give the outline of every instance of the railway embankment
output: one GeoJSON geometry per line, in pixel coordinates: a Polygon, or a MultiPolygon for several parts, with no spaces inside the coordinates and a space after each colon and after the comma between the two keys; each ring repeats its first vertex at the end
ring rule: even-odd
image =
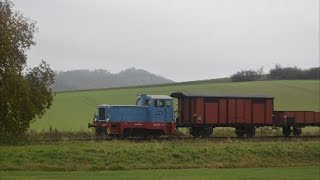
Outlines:
{"type": "Polygon", "coordinates": [[[234,139],[228,139],[220,141],[214,141],[203,139],[191,139],[175,141],[135,141],[123,140],[101,141],[89,141],[83,142],[75,141],[69,142],[43,143],[23,145],[1,145],[0,152],[1,156],[0,163],[0,170],[33,170],[54,171],[117,170],[148,169],[165,169],[198,168],[227,168],[262,167],[276,167],[319,166],[320,143],[319,138],[306,141],[299,139],[295,139],[267,141],[253,141],[234,139]]]}

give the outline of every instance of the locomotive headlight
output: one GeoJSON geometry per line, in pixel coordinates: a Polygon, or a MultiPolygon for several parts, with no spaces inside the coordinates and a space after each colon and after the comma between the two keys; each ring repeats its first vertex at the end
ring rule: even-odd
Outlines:
{"type": "Polygon", "coordinates": [[[99,114],[95,113],[94,114],[93,122],[94,120],[96,122],[98,119],[98,115],[99,114]]]}

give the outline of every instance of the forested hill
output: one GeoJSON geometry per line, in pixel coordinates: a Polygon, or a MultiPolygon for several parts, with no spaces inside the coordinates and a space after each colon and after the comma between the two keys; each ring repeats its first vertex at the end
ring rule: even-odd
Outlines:
{"type": "Polygon", "coordinates": [[[100,69],[91,71],[89,70],[76,70],[61,72],[56,72],[55,82],[53,87],[54,91],[63,91],[73,90],[92,89],[104,88],[117,87],[132,86],[141,85],[149,85],[169,83],[173,83],[173,81],[168,79],[161,76],[156,75],[141,69],[131,68],[125,70],[118,73],[110,73],[109,71],[100,69]]]}

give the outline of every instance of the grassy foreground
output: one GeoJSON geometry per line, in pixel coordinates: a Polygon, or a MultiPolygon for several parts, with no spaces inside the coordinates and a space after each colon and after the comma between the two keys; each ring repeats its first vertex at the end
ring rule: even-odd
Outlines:
{"type": "Polygon", "coordinates": [[[91,120],[98,104],[135,104],[136,94],[140,93],[155,94],[169,94],[175,91],[198,92],[211,92],[234,93],[267,94],[275,97],[275,110],[307,110],[320,111],[320,106],[319,102],[320,94],[320,80],[293,80],[289,81],[265,81],[230,83],[219,83],[207,82],[191,84],[184,84],[147,87],[140,87],[126,88],[85,91],[77,91],[56,93],[53,105],[43,118],[35,121],[32,125],[32,130],[48,130],[50,126],[55,129],[71,131],[72,130],[87,130],[87,123],[91,120]]]}
{"type": "Polygon", "coordinates": [[[234,168],[257,167],[275,167],[306,166],[319,166],[320,145],[319,139],[307,141],[303,141],[297,140],[285,140],[273,142],[256,142],[233,140],[229,140],[221,142],[216,141],[196,140],[172,141],[164,141],[160,142],[156,141],[143,142],[121,141],[89,142],[71,142],[51,144],[38,144],[19,146],[1,146],[0,151],[1,156],[0,163],[0,170],[21,170],[26,171],[30,170],[45,171],[64,171],[75,170],[79,171],[96,170],[121,170],[144,169],[174,169],[197,168],[234,168]]]}
{"type": "Polygon", "coordinates": [[[320,175],[319,174],[320,172],[318,167],[293,167],[289,168],[253,168],[223,169],[191,169],[169,170],[145,170],[123,171],[95,171],[85,172],[81,171],[71,172],[59,172],[23,171],[5,171],[1,172],[1,177],[4,179],[73,179],[140,179],[179,179],[183,180],[204,179],[289,179],[319,179],[320,175]]]}

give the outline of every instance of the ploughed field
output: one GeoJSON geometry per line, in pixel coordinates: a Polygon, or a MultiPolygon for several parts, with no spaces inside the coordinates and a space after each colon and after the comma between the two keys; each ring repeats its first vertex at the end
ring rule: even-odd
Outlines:
{"type": "Polygon", "coordinates": [[[201,168],[240,168],[283,167],[319,167],[320,144],[318,139],[303,141],[299,139],[267,141],[253,141],[233,140],[229,139],[224,141],[209,141],[202,139],[195,139],[193,140],[167,141],[145,141],[137,142],[120,140],[95,142],[90,141],[86,142],[76,142],[42,143],[19,145],[1,145],[0,152],[1,156],[0,161],[0,166],[1,174],[5,171],[9,170],[38,171],[84,171],[123,170],[146,169],[178,169],[201,168]]]}
{"type": "Polygon", "coordinates": [[[230,93],[265,94],[275,96],[275,110],[289,110],[296,111],[300,110],[305,111],[320,111],[320,105],[319,101],[320,97],[320,80],[283,80],[281,81],[266,81],[244,82],[237,83],[233,82],[212,82],[208,81],[185,84],[178,84],[141,87],[123,88],[108,89],[81,91],[60,92],[55,95],[53,105],[43,118],[35,121],[32,125],[32,129],[37,131],[46,130],[50,128],[67,131],[71,130],[76,131],[82,130],[89,131],[87,128],[87,124],[92,120],[93,114],[96,110],[97,105],[102,104],[134,104],[136,100],[136,95],[140,93],[153,94],[169,94],[176,91],[195,92],[213,92],[230,93]]]}

